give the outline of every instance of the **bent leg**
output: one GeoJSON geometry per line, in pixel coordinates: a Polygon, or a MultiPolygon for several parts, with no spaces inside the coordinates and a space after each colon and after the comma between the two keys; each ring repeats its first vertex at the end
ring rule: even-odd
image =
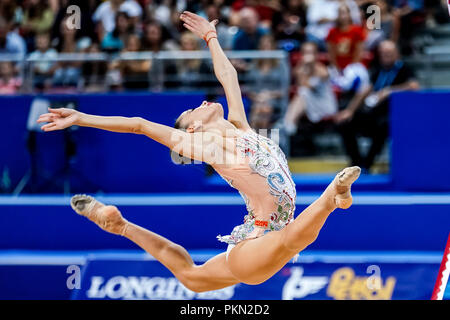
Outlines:
{"type": "Polygon", "coordinates": [[[227,267],[224,253],[212,258],[202,265],[197,266],[184,248],[157,234],[143,228],[124,219],[118,209],[114,206],[106,206],[91,197],[85,196],[74,196],[71,201],[72,207],[77,213],[86,217],[98,225],[104,230],[111,233],[124,236],[138,245],[169,269],[182,284],[189,289],[196,292],[215,290],[235,284],[239,282],[232,274],[227,267]]]}
{"type": "Polygon", "coordinates": [[[260,238],[244,241],[240,243],[229,253],[228,264],[231,271],[240,281],[249,284],[258,284],[265,281],[271,277],[277,272],[298,253],[314,242],[329,215],[337,208],[348,208],[351,204],[352,200],[350,192],[350,185],[359,177],[360,171],[360,167],[353,167],[345,169],[337,175],[333,182],[329,185],[323,194],[307,208],[291,223],[280,231],[273,231],[260,238]]]}
{"type": "Polygon", "coordinates": [[[178,280],[189,289],[196,292],[200,292],[220,289],[235,284],[239,282],[228,269],[225,259],[225,252],[212,258],[202,265],[196,265],[188,253],[182,246],[178,245],[163,237],[134,224],[130,224],[125,233],[124,236],[138,245],[160,262],[173,273],[178,280]]]}

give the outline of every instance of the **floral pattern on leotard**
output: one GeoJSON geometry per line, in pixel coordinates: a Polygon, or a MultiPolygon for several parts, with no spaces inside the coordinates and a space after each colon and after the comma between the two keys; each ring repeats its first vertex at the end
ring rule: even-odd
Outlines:
{"type": "MultiPolygon", "coordinates": [[[[236,244],[241,241],[248,239],[250,234],[254,234],[255,228],[264,229],[257,232],[259,236],[271,231],[280,230],[292,221],[295,209],[296,189],[290,173],[285,155],[278,146],[273,141],[254,132],[250,131],[237,139],[237,147],[241,155],[249,158],[249,165],[252,171],[257,173],[266,179],[270,193],[274,198],[277,208],[276,212],[271,212],[267,227],[261,227],[255,225],[256,216],[250,207],[246,196],[240,192],[245,201],[248,213],[244,218],[244,223],[235,227],[229,236],[217,236],[218,240],[230,244],[236,244]]],[[[232,181],[224,178],[233,188],[232,181]]]]}

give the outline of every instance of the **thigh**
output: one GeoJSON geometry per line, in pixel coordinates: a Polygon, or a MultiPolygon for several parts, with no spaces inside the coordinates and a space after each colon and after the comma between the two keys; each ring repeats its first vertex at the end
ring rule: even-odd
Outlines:
{"type": "Polygon", "coordinates": [[[259,284],[270,278],[295,256],[298,252],[288,249],[283,243],[287,226],[279,231],[272,231],[261,237],[250,240],[246,240],[240,243],[229,253],[228,260],[229,269],[233,274],[237,278],[242,282],[248,284],[259,284]]]}

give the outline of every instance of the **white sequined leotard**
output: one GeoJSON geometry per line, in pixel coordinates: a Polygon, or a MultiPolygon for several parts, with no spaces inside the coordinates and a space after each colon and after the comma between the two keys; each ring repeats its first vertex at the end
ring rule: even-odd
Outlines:
{"type": "Polygon", "coordinates": [[[214,169],[234,188],[238,190],[245,201],[248,213],[244,218],[244,223],[235,227],[230,235],[217,237],[219,241],[225,242],[233,246],[244,240],[260,237],[269,231],[280,230],[292,221],[294,217],[296,194],[295,186],[290,173],[285,155],[276,143],[270,139],[260,135],[249,129],[234,139],[239,160],[232,164],[214,165],[214,169]]]}

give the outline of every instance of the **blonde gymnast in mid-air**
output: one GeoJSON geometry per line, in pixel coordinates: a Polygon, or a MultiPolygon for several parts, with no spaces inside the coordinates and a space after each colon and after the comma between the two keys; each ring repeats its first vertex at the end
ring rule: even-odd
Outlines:
{"type": "Polygon", "coordinates": [[[236,226],[228,236],[218,236],[219,240],[228,244],[227,251],[217,255],[201,265],[196,265],[183,247],[124,219],[116,207],[101,203],[90,196],[78,195],[71,198],[71,206],[77,213],[86,217],[105,231],[126,237],[144,249],[172,272],[184,286],[193,291],[200,292],[219,289],[239,283],[256,285],[268,280],[301,251],[315,241],[328,216],[337,208],[347,209],[352,205],[351,185],[360,175],[360,167],[346,168],[338,174],[320,197],[294,219],[296,191],[284,154],[273,141],[252,131],[246,118],[236,71],[224,53],[218,41],[215,27],[217,20],[210,22],[193,13],[184,12],[180,17],[185,27],[206,41],[212,56],[215,74],[224,89],[229,109],[228,119],[224,118],[223,106],[218,103],[204,102],[197,108],[184,111],[177,120],[174,128],[135,117],[131,118],[94,116],[69,109],[49,109],[49,113],[41,115],[38,122],[43,123],[42,130],[47,131],[61,130],[74,125],[96,128],[115,132],[143,134],[188,158],[208,163],[233,187],[237,189],[244,198],[248,211],[243,224],[236,226]],[[220,161],[220,159],[235,159],[232,161],[220,161]],[[173,139],[174,135],[183,139],[173,139]]]}

